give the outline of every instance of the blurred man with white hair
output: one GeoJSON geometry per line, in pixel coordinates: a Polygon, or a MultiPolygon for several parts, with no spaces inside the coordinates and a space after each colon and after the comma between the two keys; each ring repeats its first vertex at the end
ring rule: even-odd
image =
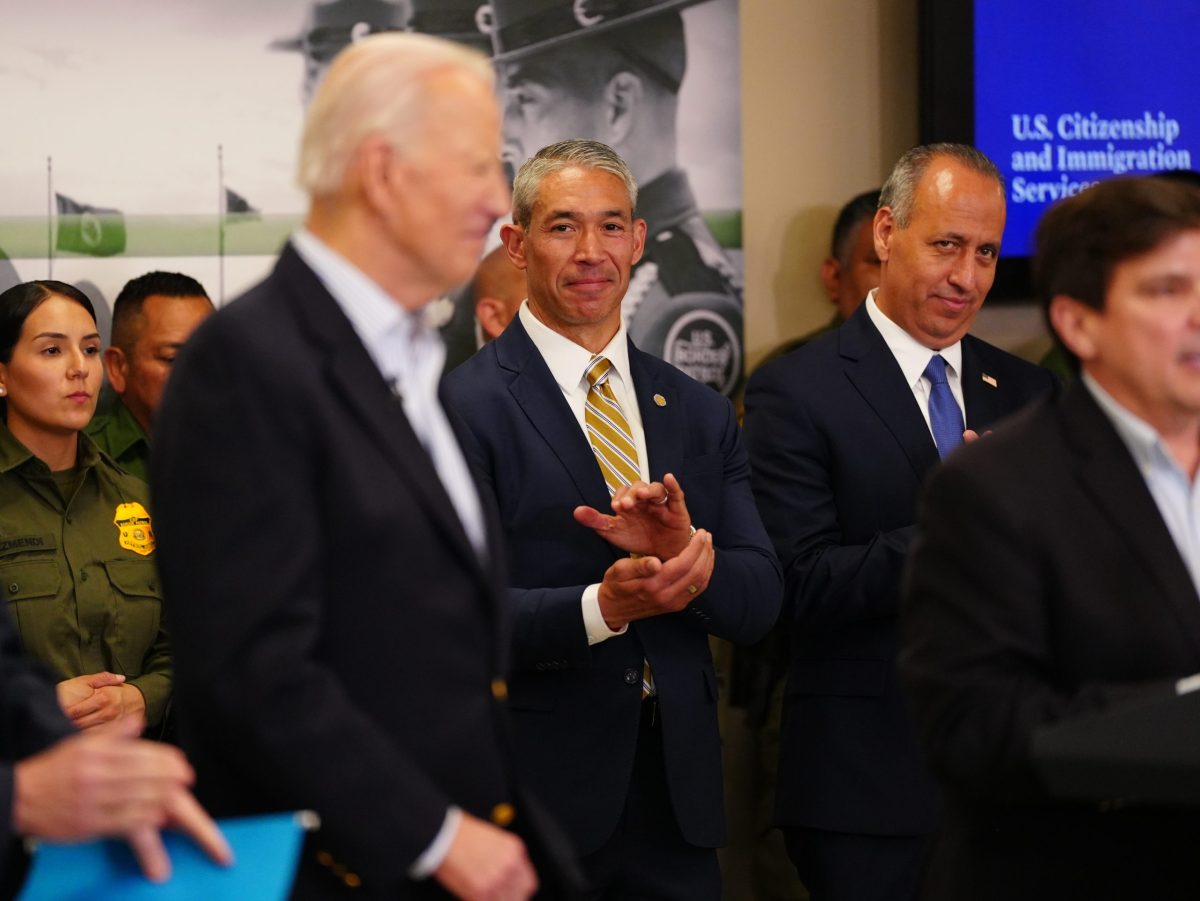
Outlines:
{"type": "Polygon", "coordinates": [[[506,211],[508,196],[500,166],[500,123],[488,61],[469,49],[423,35],[393,34],[365,38],[337,57],[309,107],[301,148],[298,180],[311,197],[310,213],[265,281],[205,322],[181,356],[160,414],[153,467],[164,578],[178,650],[180,732],[196,763],[203,798],[223,814],[285,808],[314,808],[322,821],[302,860],[296,895],[329,898],[360,887],[371,897],[527,898],[537,889],[538,831],[514,781],[505,723],[509,625],[500,589],[498,526],[477,491],[437,393],[444,349],[422,315],[428,302],[471,275],[493,222],[506,211]]]}

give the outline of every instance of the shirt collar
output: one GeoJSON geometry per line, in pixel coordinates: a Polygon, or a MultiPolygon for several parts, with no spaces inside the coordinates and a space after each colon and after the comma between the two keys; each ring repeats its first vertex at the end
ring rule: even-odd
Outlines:
{"type": "MultiPolygon", "coordinates": [[[[20,441],[16,438],[6,426],[0,423],[0,473],[5,473],[22,467],[27,463],[48,475],[49,470],[45,463],[38,458],[20,441]]],[[[77,454],[76,467],[86,469],[95,465],[100,460],[100,452],[88,434],[81,430],[78,436],[79,444],[77,454]]]]}
{"type": "MultiPolygon", "coordinates": [[[[520,321],[549,368],[556,382],[564,392],[570,393],[587,386],[584,374],[590,362],[596,355],[545,325],[533,314],[526,299],[517,311],[520,321]]],[[[613,338],[598,354],[609,360],[626,387],[632,385],[626,327],[623,321],[613,338]]]]}
{"type": "Polygon", "coordinates": [[[292,235],[292,245],[303,260],[314,272],[344,313],[381,373],[390,380],[402,377],[400,361],[404,358],[403,349],[426,331],[423,310],[414,313],[407,310],[364,273],[305,228],[301,228],[292,235]]]}
{"type": "Polygon", "coordinates": [[[1157,431],[1149,424],[1123,406],[1115,399],[1087,372],[1083,371],[1080,377],[1083,384],[1112,423],[1119,436],[1127,447],[1140,469],[1161,464],[1165,459],[1173,468],[1179,468],[1164,446],[1157,431]]]}
{"type": "Polygon", "coordinates": [[[111,449],[111,456],[117,460],[135,447],[143,445],[149,448],[149,439],[139,423],[120,397],[114,397],[112,405],[102,424],[102,430],[106,433],[108,445],[111,449]]]}
{"type": "Polygon", "coordinates": [[[898,362],[909,386],[915,388],[934,353],[940,354],[948,363],[948,373],[961,378],[962,368],[962,353],[961,340],[936,351],[922,345],[911,335],[885,315],[874,300],[878,289],[873,289],[867,296],[865,303],[868,315],[898,362]]]}

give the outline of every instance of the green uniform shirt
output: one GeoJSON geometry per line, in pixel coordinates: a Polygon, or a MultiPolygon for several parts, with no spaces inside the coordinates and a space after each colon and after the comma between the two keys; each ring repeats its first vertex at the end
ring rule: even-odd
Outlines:
{"type": "Polygon", "coordinates": [[[129,473],[144,481],[149,479],[148,471],[150,448],[148,437],[140,425],[119,397],[114,397],[108,410],[93,417],[86,430],[96,446],[129,473]]]}
{"type": "Polygon", "coordinates": [[[170,643],[163,622],[160,584],[156,570],[153,529],[147,510],[148,488],[143,481],[126,474],[99,452],[88,436],[80,434],[77,469],[64,473],[53,473],[0,424],[0,584],[24,648],[63,679],[104,671],[125,675],[145,696],[147,727],[160,726],[172,691],[170,643]]]}

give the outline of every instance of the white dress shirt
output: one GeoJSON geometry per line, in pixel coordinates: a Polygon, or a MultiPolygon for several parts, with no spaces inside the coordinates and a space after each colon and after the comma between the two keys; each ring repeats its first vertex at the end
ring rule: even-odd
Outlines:
{"type": "Polygon", "coordinates": [[[930,383],[922,376],[932,356],[937,352],[947,361],[946,374],[949,386],[961,413],[966,410],[962,389],[962,350],[960,341],[940,350],[933,350],[924,346],[902,328],[887,317],[875,302],[876,288],[868,294],[865,304],[869,316],[898,363],[913,394],[932,437],[929,409],[930,383]]]}
{"type": "MultiPolygon", "coordinates": [[[[574,415],[586,439],[585,409],[589,386],[585,373],[594,354],[544,324],[534,316],[526,300],[517,311],[521,323],[546,363],[574,415]]],[[[637,449],[641,479],[648,481],[646,441],[629,366],[626,326],[622,323],[613,338],[600,352],[612,365],[607,382],[612,389],[625,416],[637,449]]],[[[625,632],[627,625],[617,632],[609,629],[601,613],[598,599],[599,583],[587,586],[581,598],[583,621],[590,646],[625,632]]]]}

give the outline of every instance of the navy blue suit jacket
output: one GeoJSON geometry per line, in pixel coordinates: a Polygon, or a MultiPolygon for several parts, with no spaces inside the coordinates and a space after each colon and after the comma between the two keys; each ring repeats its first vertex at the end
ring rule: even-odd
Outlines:
{"type": "MultiPolygon", "coordinates": [[[[918,489],[939,458],[927,424],[897,361],[862,306],[842,327],[761,368],[749,382],[746,398],[746,435],[752,462],[755,497],[785,573],[785,609],[794,621],[789,678],[785,696],[776,816],[780,824],[863,834],[918,835],[934,829],[938,797],[921,759],[896,674],[896,617],[902,566],[912,533],[918,489]]],[[[962,340],[962,381],[967,427],[982,432],[1052,387],[1051,374],[968,335],[962,340]]]]}
{"type": "Polygon", "coordinates": [[[582,854],[597,850],[614,832],[627,794],[639,726],[642,658],[650,660],[659,694],[667,778],[676,816],[685,839],[698,846],[717,846],[725,841],[720,748],[716,712],[717,684],[708,644],[709,633],[740,642],[756,641],[774,624],[779,608],[781,577],[750,492],[748,463],[730,402],[711,389],[630,345],[630,365],[647,444],[651,479],[658,480],[671,471],[682,485],[693,524],[712,531],[717,558],[709,588],[682,612],[637,621],[622,635],[589,647],[582,619],[581,596],[623,553],[573,520],[572,510],[582,503],[608,513],[610,497],[591,448],[543,358],[517,318],[501,336],[448,376],[444,387],[448,407],[461,416],[473,438],[465,447],[478,476],[494,491],[508,545],[515,642],[511,692],[520,770],[565,826],[582,854]]]}

